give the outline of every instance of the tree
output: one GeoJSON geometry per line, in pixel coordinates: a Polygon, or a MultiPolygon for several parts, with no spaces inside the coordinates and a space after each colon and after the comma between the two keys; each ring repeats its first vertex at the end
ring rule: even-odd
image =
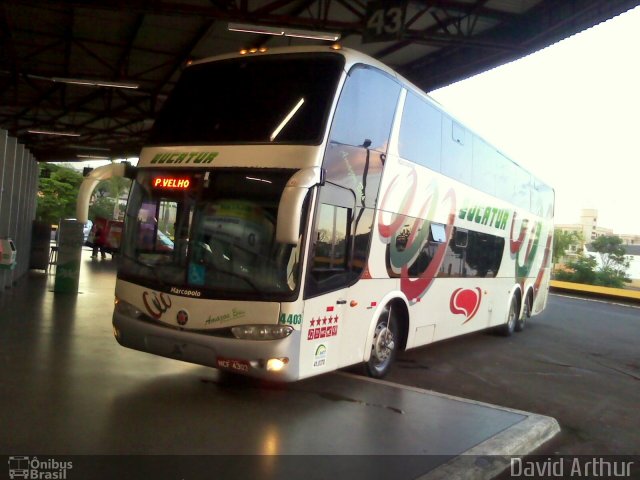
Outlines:
{"type": "Polygon", "coordinates": [[[602,269],[607,269],[611,268],[627,270],[629,263],[625,257],[625,250],[622,244],[623,242],[621,238],[615,235],[604,235],[596,238],[591,244],[592,248],[599,254],[601,261],[602,269]]]}
{"type": "Polygon", "coordinates": [[[595,284],[596,278],[595,268],[597,267],[597,262],[593,257],[586,255],[579,255],[578,259],[567,264],[568,269],[556,272],[556,280],[567,281],[586,284],[595,284]]]}
{"type": "Polygon", "coordinates": [[[40,178],[37,202],[36,218],[40,221],[56,225],[61,218],[74,218],[76,214],[77,195],[82,180],[82,176],[81,172],[69,167],[50,164],[40,164],[40,178]]]}
{"type": "Polygon", "coordinates": [[[582,233],[564,231],[560,229],[554,229],[554,237],[552,251],[552,259],[553,263],[558,263],[560,259],[564,256],[566,252],[571,245],[579,245],[582,240],[582,233]]]}
{"type": "Polygon", "coordinates": [[[630,281],[626,271],[630,263],[625,257],[625,251],[622,245],[622,240],[616,236],[600,236],[590,246],[599,254],[601,262],[599,267],[596,257],[591,255],[580,255],[577,260],[569,263],[566,270],[556,272],[556,279],[579,283],[619,288],[623,287],[625,283],[630,281]]]}
{"type": "Polygon", "coordinates": [[[623,287],[625,283],[631,281],[627,273],[630,262],[625,256],[626,252],[622,244],[622,239],[615,235],[604,235],[596,238],[591,244],[591,247],[598,253],[601,261],[601,265],[597,273],[596,284],[605,286],[609,286],[619,288],[623,287]]]}
{"type": "Polygon", "coordinates": [[[115,202],[113,198],[106,196],[102,196],[96,195],[93,202],[90,206],[89,211],[89,219],[94,220],[98,217],[102,218],[111,219],[113,215],[114,211],[114,206],[115,202]]]}

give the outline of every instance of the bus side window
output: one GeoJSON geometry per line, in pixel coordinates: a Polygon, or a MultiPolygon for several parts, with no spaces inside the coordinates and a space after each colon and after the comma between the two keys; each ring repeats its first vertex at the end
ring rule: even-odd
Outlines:
{"type": "Polygon", "coordinates": [[[442,147],[441,172],[450,177],[458,180],[468,185],[471,185],[472,153],[472,147],[471,134],[462,126],[447,116],[443,116],[442,125],[442,147]]]}
{"type": "Polygon", "coordinates": [[[412,92],[408,92],[406,98],[402,116],[399,140],[399,153],[402,158],[427,167],[437,172],[441,171],[442,113],[412,92]]]}
{"type": "Polygon", "coordinates": [[[430,232],[429,241],[433,243],[442,243],[446,242],[446,233],[444,224],[432,222],[430,225],[430,232]]]}
{"type": "Polygon", "coordinates": [[[466,248],[468,244],[468,231],[464,229],[456,228],[454,237],[455,245],[456,247],[461,248],[466,248]]]}

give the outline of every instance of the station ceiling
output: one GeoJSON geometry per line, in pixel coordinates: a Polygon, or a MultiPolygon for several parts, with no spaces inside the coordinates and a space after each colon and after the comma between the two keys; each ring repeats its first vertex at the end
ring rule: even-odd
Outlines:
{"type": "Polygon", "coordinates": [[[0,0],[0,126],[28,147],[39,161],[78,161],[93,157],[119,158],[137,156],[159,109],[189,61],[252,47],[321,44],[325,41],[231,31],[228,24],[236,24],[341,34],[340,45],[360,50],[391,66],[427,92],[526,55],[640,5],[640,0],[396,0],[376,1],[354,0],[38,0],[0,0]],[[76,135],[50,135],[54,132],[76,135]]]}

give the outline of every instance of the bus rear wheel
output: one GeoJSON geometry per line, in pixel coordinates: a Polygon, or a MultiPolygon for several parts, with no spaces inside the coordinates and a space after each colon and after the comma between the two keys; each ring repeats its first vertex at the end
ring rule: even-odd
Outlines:
{"type": "Polygon", "coordinates": [[[365,373],[372,378],[382,378],[387,375],[391,368],[397,352],[399,339],[398,332],[398,322],[388,305],[381,313],[377,321],[374,333],[373,341],[371,347],[371,354],[369,359],[365,364],[365,373]]]}
{"type": "Polygon", "coordinates": [[[514,330],[517,332],[523,331],[527,320],[530,316],[531,309],[530,300],[531,296],[527,296],[524,303],[523,308],[522,316],[517,319],[514,330]]]}
{"type": "Polygon", "coordinates": [[[514,333],[518,319],[518,313],[519,311],[517,298],[514,296],[511,301],[508,314],[506,323],[499,327],[499,333],[504,336],[510,336],[514,333]]]}

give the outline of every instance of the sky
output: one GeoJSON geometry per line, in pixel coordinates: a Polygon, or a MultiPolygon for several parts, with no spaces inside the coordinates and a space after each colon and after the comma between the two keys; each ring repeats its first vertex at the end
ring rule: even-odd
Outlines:
{"type": "Polygon", "coordinates": [[[515,161],[553,187],[556,192],[555,223],[579,223],[581,208],[594,208],[598,210],[598,226],[613,229],[614,233],[640,234],[640,148],[640,6],[628,12],[524,58],[429,93],[447,111],[515,161]]]}

